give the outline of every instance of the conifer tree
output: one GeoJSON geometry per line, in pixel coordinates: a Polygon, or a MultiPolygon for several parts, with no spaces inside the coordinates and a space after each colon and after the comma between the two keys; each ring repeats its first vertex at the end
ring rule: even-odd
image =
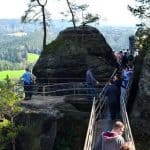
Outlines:
{"type": "Polygon", "coordinates": [[[45,8],[47,4],[47,0],[44,0],[44,2],[41,0],[30,0],[30,3],[28,4],[28,8],[25,12],[25,13],[22,17],[21,19],[23,23],[32,22],[34,22],[41,21],[43,25],[43,49],[44,49],[46,45],[47,35],[47,25],[50,23],[48,23],[50,20],[50,15],[46,9],[45,8]]]}
{"type": "Polygon", "coordinates": [[[134,0],[138,3],[137,4],[135,7],[128,5],[129,10],[136,16],[137,16],[142,19],[150,19],[150,0],[134,0]]]}
{"type": "Polygon", "coordinates": [[[6,149],[10,149],[10,147],[9,148],[10,144],[12,148],[11,149],[14,150],[16,149],[16,146],[15,139],[17,135],[21,129],[22,127],[18,125],[15,124],[15,118],[19,113],[22,110],[20,106],[19,107],[20,100],[16,93],[14,91],[14,85],[7,76],[6,80],[4,82],[0,82],[0,121],[0,150],[6,149]]]}
{"type": "Polygon", "coordinates": [[[69,8],[69,11],[65,12],[62,12],[60,13],[66,17],[70,14],[71,14],[71,21],[73,24],[74,30],[76,27],[76,23],[80,21],[83,26],[89,23],[95,22],[99,20],[99,15],[95,14],[97,15],[93,15],[92,13],[87,12],[87,8],[90,6],[86,4],[80,5],[76,5],[78,4],[74,3],[70,0],[66,0],[68,8],[69,8]],[[80,17],[80,13],[82,14],[80,17]],[[80,18],[82,19],[79,19],[80,18]]]}

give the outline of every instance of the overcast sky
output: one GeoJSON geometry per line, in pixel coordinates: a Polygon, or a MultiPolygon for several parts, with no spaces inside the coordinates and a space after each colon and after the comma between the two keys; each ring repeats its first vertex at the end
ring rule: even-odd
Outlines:
{"type": "MultiPolygon", "coordinates": [[[[104,23],[109,25],[133,25],[133,26],[137,23],[137,19],[127,10],[127,6],[128,4],[132,4],[133,5],[135,0],[73,0],[80,4],[86,3],[86,4],[90,5],[89,10],[89,12],[96,13],[102,16],[103,20],[104,23]]],[[[24,12],[27,8],[27,4],[28,0],[2,0],[0,6],[0,19],[9,18],[20,18],[23,14],[24,12]]],[[[60,18],[59,12],[66,10],[66,0],[48,0],[47,10],[52,14],[51,18],[54,19],[60,18]]]]}

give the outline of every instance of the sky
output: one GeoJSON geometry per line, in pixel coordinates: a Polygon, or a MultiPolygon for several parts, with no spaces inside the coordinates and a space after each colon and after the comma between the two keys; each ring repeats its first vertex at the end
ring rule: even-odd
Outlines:
{"type": "MultiPolygon", "coordinates": [[[[127,5],[129,4],[134,5],[135,0],[70,0],[75,2],[78,4],[86,4],[90,5],[88,9],[88,11],[95,14],[99,14],[101,17],[100,23],[108,25],[112,25],[123,26],[123,25],[128,26],[134,26],[138,21],[135,16],[134,17],[128,9],[127,11],[127,5]]],[[[28,0],[3,0],[2,2],[1,0],[0,11],[0,19],[11,18],[21,18],[21,17],[24,13],[24,12],[27,8],[27,6],[28,0]]],[[[60,16],[60,12],[68,9],[66,4],[66,0],[48,0],[47,9],[52,15],[51,16],[52,19],[58,19],[63,18],[60,16]]]]}

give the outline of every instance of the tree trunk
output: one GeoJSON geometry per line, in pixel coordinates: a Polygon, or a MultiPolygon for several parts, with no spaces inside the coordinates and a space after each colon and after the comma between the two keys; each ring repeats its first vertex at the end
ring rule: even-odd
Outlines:
{"type": "Polygon", "coordinates": [[[70,5],[70,2],[67,0],[66,0],[67,2],[67,4],[69,8],[70,12],[72,16],[72,22],[75,30],[76,27],[74,14],[70,5]]]}
{"type": "Polygon", "coordinates": [[[45,7],[47,3],[47,0],[45,0],[45,2],[43,4],[39,1],[41,0],[37,0],[38,3],[41,8],[42,12],[42,17],[43,15],[42,19],[43,17],[43,51],[46,45],[47,34],[46,27],[46,22],[45,11],[45,7]]]}
{"type": "Polygon", "coordinates": [[[47,36],[46,25],[45,14],[45,10],[44,6],[42,6],[42,10],[43,20],[43,51],[46,45],[46,40],[47,36]]]}

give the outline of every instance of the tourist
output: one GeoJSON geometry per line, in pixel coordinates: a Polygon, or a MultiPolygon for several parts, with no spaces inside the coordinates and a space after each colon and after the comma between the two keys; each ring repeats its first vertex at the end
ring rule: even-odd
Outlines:
{"type": "Polygon", "coordinates": [[[87,90],[88,98],[91,99],[94,97],[96,97],[97,94],[95,93],[97,93],[95,87],[98,83],[99,85],[99,83],[94,77],[92,71],[93,71],[93,67],[91,66],[89,66],[87,71],[86,72],[86,76],[87,90]]]}
{"type": "Polygon", "coordinates": [[[103,133],[99,135],[97,140],[94,146],[94,149],[92,150],[120,150],[121,145],[125,144],[123,143],[125,142],[123,137],[122,136],[122,135],[124,131],[124,124],[120,121],[116,121],[113,126],[113,127],[112,131],[108,131],[102,132],[103,133]]]}
{"type": "Polygon", "coordinates": [[[126,67],[128,62],[127,52],[124,52],[124,54],[122,58],[122,63],[121,61],[122,65],[122,68],[126,67]]]}
{"type": "Polygon", "coordinates": [[[117,97],[120,95],[120,91],[119,91],[117,86],[115,85],[113,79],[110,79],[109,82],[108,86],[106,88],[105,92],[105,96],[109,97],[108,98],[108,103],[109,109],[111,120],[114,120],[120,118],[120,99],[117,97]]]}
{"type": "Polygon", "coordinates": [[[124,87],[125,87],[126,89],[129,82],[131,78],[132,80],[133,74],[133,69],[129,64],[129,66],[123,69],[122,72],[123,81],[122,82],[124,87]]]}
{"type": "Polygon", "coordinates": [[[21,76],[21,80],[23,80],[24,86],[25,97],[24,100],[31,100],[32,94],[33,83],[35,83],[36,77],[32,74],[28,68],[26,68],[26,72],[21,76]]]}

